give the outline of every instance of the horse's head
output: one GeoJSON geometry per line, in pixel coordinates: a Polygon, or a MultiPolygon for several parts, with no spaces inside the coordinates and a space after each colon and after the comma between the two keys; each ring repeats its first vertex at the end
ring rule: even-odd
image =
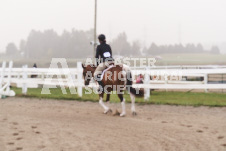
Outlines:
{"type": "Polygon", "coordinates": [[[83,73],[84,83],[87,87],[89,85],[90,81],[94,74],[94,72],[96,68],[95,66],[91,64],[92,65],[86,65],[82,64],[83,69],[83,73]]]}

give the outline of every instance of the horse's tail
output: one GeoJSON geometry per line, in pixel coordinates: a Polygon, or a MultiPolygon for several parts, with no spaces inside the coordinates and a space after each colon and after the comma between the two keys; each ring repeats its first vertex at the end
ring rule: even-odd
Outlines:
{"type": "Polygon", "coordinates": [[[129,69],[126,73],[126,81],[127,79],[126,84],[126,88],[128,92],[133,94],[134,95],[139,97],[143,97],[144,95],[144,89],[133,88],[132,85],[132,75],[130,70],[129,69]]]}

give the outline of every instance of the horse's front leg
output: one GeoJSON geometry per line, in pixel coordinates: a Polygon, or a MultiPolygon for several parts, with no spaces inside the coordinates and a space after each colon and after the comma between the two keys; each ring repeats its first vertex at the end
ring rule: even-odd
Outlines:
{"type": "Polygon", "coordinates": [[[118,94],[118,96],[120,99],[122,107],[122,113],[119,115],[122,117],[126,115],[126,110],[125,103],[125,99],[123,98],[123,94],[118,94]]]}
{"type": "Polygon", "coordinates": [[[100,93],[102,94],[99,94],[99,103],[104,109],[104,113],[107,114],[108,112],[112,112],[110,111],[112,110],[103,103],[103,99],[104,93],[100,93]]]}
{"type": "Polygon", "coordinates": [[[131,104],[131,111],[133,116],[137,115],[135,108],[135,95],[131,93],[130,92],[131,104]]]}

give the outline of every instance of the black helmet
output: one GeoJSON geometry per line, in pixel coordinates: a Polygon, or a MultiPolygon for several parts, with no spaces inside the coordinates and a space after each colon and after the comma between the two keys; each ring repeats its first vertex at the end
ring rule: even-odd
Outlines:
{"type": "Polygon", "coordinates": [[[105,41],[106,38],[104,34],[100,34],[98,37],[99,40],[101,41],[105,41]]]}

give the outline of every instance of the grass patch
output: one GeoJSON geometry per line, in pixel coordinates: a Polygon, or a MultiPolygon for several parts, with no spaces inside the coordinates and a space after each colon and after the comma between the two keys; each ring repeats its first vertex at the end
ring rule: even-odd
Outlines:
{"type": "MultiPolygon", "coordinates": [[[[174,105],[195,106],[202,106],[221,107],[226,106],[226,94],[216,93],[204,93],[182,92],[165,92],[153,91],[149,100],[150,101],[146,101],[142,98],[136,98],[136,103],[143,104],[161,104],[174,105]]],[[[91,94],[85,94],[85,90],[83,91],[83,95],[84,96],[80,97],[76,94],[71,94],[69,89],[66,89],[67,93],[68,94],[62,94],[62,92],[60,88],[58,88],[50,89],[51,94],[41,94],[42,89],[40,88],[32,89],[28,89],[27,95],[23,95],[22,92],[21,88],[11,88],[16,92],[16,96],[23,97],[45,98],[46,99],[68,100],[87,101],[98,102],[98,95],[93,93],[91,94]]],[[[111,102],[119,102],[119,98],[116,94],[112,94],[111,97],[111,102]]],[[[130,96],[126,93],[124,96],[127,102],[130,102],[130,96]]]]}

